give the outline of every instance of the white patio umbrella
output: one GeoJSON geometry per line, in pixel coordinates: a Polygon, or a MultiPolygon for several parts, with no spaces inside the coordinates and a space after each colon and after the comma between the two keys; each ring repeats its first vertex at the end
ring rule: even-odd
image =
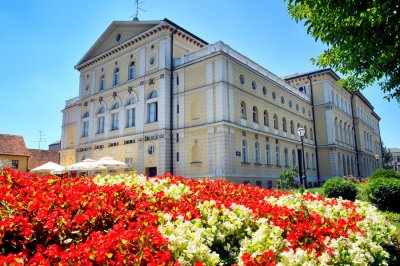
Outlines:
{"type": "Polygon", "coordinates": [[[88,158],[89,159],[86,159],[81,162],[76,163],[65,167],[65,170],[74,171],[86,171],[95,170],[100,169],[98,170],[105,169],[105,167],[102,167],[98,165],[95,165],[96,161],[88,158]]]}
{"type": "Polygon", "coordinates": [[[52,162],[48,162],[35,168],[30,171],[32,173],[44,172],[48,172],[52,174],[61,173],[63,172],[65,168],[62,166],[52,162]]]}
{"type": "Polygon", "coordinates": [[[128,166],[125,162],[119,161],[114,159],[110,157],[103,157],[94,163],[95,166],[98,167],[104,167],[108,169],[116,169],[127,168],[128,166]]]}

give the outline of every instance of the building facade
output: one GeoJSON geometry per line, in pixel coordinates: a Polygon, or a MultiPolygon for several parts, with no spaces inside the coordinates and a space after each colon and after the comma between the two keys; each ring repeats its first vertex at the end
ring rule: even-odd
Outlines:
{"type": "Polygon", "coordinates": [[[61,164],[68,165],[89,157],[95,159],[108,156],[127,162],[130,170],[151,175],[167,172],[188,177],[226,178],[239,183],[249,183],[265,187],[272,187],[281,171],[294,166],[302,167],[301,144],[296,128],[303,127],[307,130],[304,139],[304,162],[310,186],[328,177],[340,175],[366,175],[370,169],[358,169],[359,162],[370,159],[375,142],[379,135],[379,117],[373,113],[372,107],[361,94],[353,94],[337,86],[338,77],[330,70],[293,76],[283,79],[275,75],[222,42],[210,44],[168,20],[146,21],[113,22],[76,66],[80,73],[79,96],[67,101],[63,114],[61,149],[61,164]],[[358,108],[369,115],[370,123],[378,122],[377,132],[363,119],[353,116],[353,110],[358,108]],[[367,139],[358,139],[357,134],[364,131],[369,134],[367,139]],[[340,94],[341,104],[331,99],[331,91],[336,99],[340,94]],[[362,149],[363,141],[368,140],[368,149],[362,149]],[[313,83],[306,83],[310,76],[313,83]]]}
{"type": "Polygon", "coordinates": [[[392,161],[393,169],[399,172],[400,172],[400,148],[390,148],[388,149],[392,156],[392,161]]]}

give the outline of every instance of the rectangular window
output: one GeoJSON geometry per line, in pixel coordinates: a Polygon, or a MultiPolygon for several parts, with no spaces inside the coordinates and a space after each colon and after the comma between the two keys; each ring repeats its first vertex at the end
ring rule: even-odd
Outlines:
{"type": "Polygon", "coordinates": [[[246,181],[248,180],[244,181],[243,180],[243,185],[250,184],[250,181],[246,181]]]}
{"type": "Polygon", "coordinates": [[[135,125],[135,108],[131,108],[126,111],[126,126],[127,128],[132,127],[136,126],[135,125]]]}
{"type": "Polygon", "coordinates": [[[83,122],[82,137],[87,137],[88,135],[89,121],[85,121],[83,122]]]}
{"type": "Polygon", "coordinates": [[[98,119],[98,131],[97,133],[99,134],[104,133],[104,128],[105,116],[100,116],[98,119]]]}
{"type": "Polygon", "coordinates": [[[179,113],[179,103],[177,106],[177,113],[179,113]]]}
{"type": "Polygon", "coordinates": [[[148,104],[148,121],[149,123],[156,122],[157,120],[157,108],[158,110],[157,102],[152,103],[148,104]]]}
{"type": "Polygon", "coordinates": [[[19,160],[12,160],[12,165],[11,163],[12,169],[18,169],[19,165],[19,160]]]}
{"type": "Polygon", "coordinates": [[[267,187],[268,189],[272,189],[273,185],[273,182],[271,181],[267,181],[267,187]]]}
{"type": "Polygon", "coordinates": [[[112,116],[112,121],[111,130],[118,130],[119,126],[118,127],[119,121],[119,114],[117,113],[113,113],[112,116]]]}
{"type": "Polygon", "coordinates": [[[256,182],[256,186],[261,187],[262,187],[262,181],[258,180],[256,182]]]}
{"type": "Polygon", "coordinates": [[[176,142],[179,142],[179,133],[177,133],[176,136],[176,142]]]}
{"type": "Polygon", "coordinates": [[[176,79],[176,85],[179,85],[179,76],[177,76],[176,79]]]}
{"type": "Polygon", "coordinates": [[[99,91],[103,91],[104,89],[104,78],[102,78],[101,80],[100,78],[99,91]]]}
{"type": "Polygon", "coordinates": [[[179,161],[179,152],[177,152],[176,155],[176,160],[179,161]]]}

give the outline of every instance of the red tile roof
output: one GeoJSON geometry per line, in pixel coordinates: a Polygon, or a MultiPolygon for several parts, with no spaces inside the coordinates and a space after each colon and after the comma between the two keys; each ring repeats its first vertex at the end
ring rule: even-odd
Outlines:
{"type": "Polygon", "coordinates": [[[35,168],[48,162],[53,162],[57,164],[61,163],[60,162],[60,159],[59,152],[57,151],[42,150],[36,149],[28,149],[28,151],[30,155],[30,157],[28,161],[28,169],[30,170],[35,168]]]}
{"type": "Polygon", "coordinates": [[[0,154],[5,155],[29,156],[28,150],[26,148],[24,140],[22,136],[4,134],[0,134],[0,154]]]}

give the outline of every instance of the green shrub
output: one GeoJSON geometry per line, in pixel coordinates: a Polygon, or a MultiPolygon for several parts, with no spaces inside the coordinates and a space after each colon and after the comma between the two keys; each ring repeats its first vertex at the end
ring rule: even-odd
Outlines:
{"type": "Polygon", "coordinates": [[[288,170],[284,170],[281,172],[277,181],[277,185],[279,189],[292,189],[297,188],[297,184],[296,184],[295,180],[297,173],[297,169],[296,167],[292,167],[292,168],[288,170]]]}
{"type": "Polygon", "coordinates": [[[369,177],[370,179],[383,178],[400,178],[400,173],[399,173],[392,169],[384,169],[378,168],[380,169],[376,169],[374,173],[369,177]]]}
{"type": "Polygon", "coordinates": [[[344,199],[350,200],[354,201],[356,197],[358,190],[357,185],[349,181],[343,179],[339,177],[334,177],[336,178],[331,178],[326,181],[325,182],[323,188],[325,196],[330,197],[334,197],[336,198],[341,197],[344,199]]]}
{"type": "Polygon", "coordinates": [[[366,189],[366,193],[369,201],[377,206],[381,210],[387,210],[396,212],[400,212],[400,205],[398,201],[400,200],[400,179],[392,178],[378,178],[370,180],[366,189]]]}

